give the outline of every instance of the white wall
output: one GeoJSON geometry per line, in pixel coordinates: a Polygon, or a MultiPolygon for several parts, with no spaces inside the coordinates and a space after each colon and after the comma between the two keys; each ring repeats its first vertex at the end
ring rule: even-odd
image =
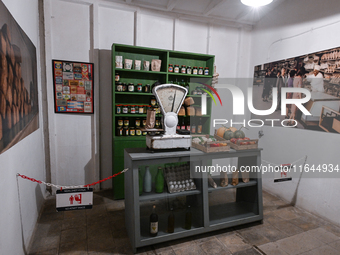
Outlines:
{"type": "MultiPolygon", "coordinates": [[[[254,30],[252,38],[252,54],[251,69],[249,73],[250,78],[253,74],[253,67],[256,65],[310,53],[340,46],[340,37],[338,33],[340,26],[339,2],[330,0],[321,1],[315,0],[303,0],[297,1],[287,0],[258,23],[254,30]]],[[[288,163],[307,155],[309,164],[339,164],[339,153],[340,135],[313,131],[279,128],[263,127],[264,134],[260,146],[264,148],[261,158],[274,163],[288,163]]],[[[339,214],[340,202],[337,198],[340,191],[340,179],[336,178],[331,179],[319,178],[302,178],[298,191],[297,206],[329,219],[335,223],[340,224],[339,214]]],[[[274,184],[272,178],[264,178],[264,188],[291,202],[297,183],[297,177],[290,182],[274,184]]],[[[253,135],[256,136],[258,130],[253,130],[253,135]]],[[[304,163],[300,160],[299,164],[304,163]]]]}
{"type": "MultiPolygon", "coordinates": [[[[49,116],[50,120],[52,167],[52,180],[60,185],[83,184],[87,174],[94,178],[103,178],[112,175],[112,150],[111,59],[111,45],[115,43],[199,53],[212,54],[216,56],[217,69],[221,77],[236,77],[240,69],[249,68],[247,57],[249,57],[249,31],[217,25],[181,19],[166,13],[105,1],[95,0],[74,2],[57,0],[53,1],[48,0],[49,6],[45,11],[47,42],[50,40],[51,57],[47,55],[47,59],[62,59],[82,61],[93,61],[98,67],[99,79],[95,86],[99,87],[99,93],[95,93],[95,100],[99,101],[99,107],[96,111],[94,118],[99,117],[100,126],[96,127],[90,116],[80,116],[61,114],[54,114],[53,105],[53,91],[49,91],[50,97],[49,116]],[[93,160],[95,143],[100,143],[100,171],[97,167],[98,161],[93,160]],[[89,173],[85,173],[86,165],[92,167],[89,173]],[[242,60],[236,65],[238,59],[242,60]],[[92,50],[95,54],[91,55],[92,50]],[[95,137],[94,142],[91,138],[95,137]]],[[[101,188],[112,188],[112,182],[103,182],[101,188]]],[[[52,72],[48,76],[49,87],[52,87],[52,72]]]]}
{"type": "Polygon", "coordinates": [[[8,9],[36,47],[38,67],[37,70],[39,102],[39,129],[34,132],[5,152],[0,155],[0,170],[1,174],[0,183],[2,190],[0,194],[1,207],[0,214],[0,229],[2,230],[0,234],[0,254],[24,254],[24,251],[28,245],[44,198],[45,187],[44,186],[19,178],[17,181],[16,174],[19,173],[41,180],[45,180],[45,173],[43,139],[43,125],[41,104],[40,59],[38,26],[39,28],[38,11],[38,0],[27,1],[25,0],[3,0],[3,2],[8,9]]]}

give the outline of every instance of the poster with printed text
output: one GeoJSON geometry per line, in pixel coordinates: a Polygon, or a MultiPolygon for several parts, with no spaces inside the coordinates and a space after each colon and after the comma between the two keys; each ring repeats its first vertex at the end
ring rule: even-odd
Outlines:
{"type": "Polygon", "coordinates": [[[68,61],[62,60],[52,60],[53,68],[53,78],[55,101],[55,113],[77,113],[90,114],[94,112],[93,105],[93,63],[77,62],[68,61]]]}

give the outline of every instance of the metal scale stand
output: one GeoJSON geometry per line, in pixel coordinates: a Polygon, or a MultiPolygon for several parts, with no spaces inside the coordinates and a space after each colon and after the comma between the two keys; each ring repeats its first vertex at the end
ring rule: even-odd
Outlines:
{"type": "MultiPolygon", "coordinates": [[[[178,118],[177,115],[183,103],[188,92],[188,90],[181,86],[173,84],[164,84],[156,86],[153,90],[153,93],[155,96],[161,109],[163,115],[162,119],[164,134],[158,135],[152,135],[148,134],[146,137],[146,144],[148,148],[152,150],[173,149],[190,149],[191,145],[191,135],[184,135],[176,134],[176,130],[178,122],[178,118]]],[[[152,129],[144,129],[147,131],[153,133],[158,130],[152,129]]]]}

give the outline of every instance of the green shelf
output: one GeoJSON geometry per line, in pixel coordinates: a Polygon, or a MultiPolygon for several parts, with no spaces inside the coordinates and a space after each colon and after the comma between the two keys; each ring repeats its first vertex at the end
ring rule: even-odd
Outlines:
{"type": "MultiPolygon", "coordinates": [[[[112,65],[111,69],[112,73],[112,105],[113,111],[112,115],[113,151],[113,173],[117,173],[123,168],[124,162],[123,152],[125,148],[131,148],[146,147],[146,140],[145,136],[116,136],[117,124],[118,118],[146,118],[147,114],[116,114],[116,104],[127,105],[150,105],[150,100],[153,95],[152,93],[136,92],[121,92],[115,91],[115,73],[120,74],[120,81],[126,83],[132,83],[136,84],[141,83],[143,87],[147,84],[153,85],[157,81],[163,84],[184,79],[187,83],[190,80],[211,84],[212,79],[212,75],[200,75],[176,73],[172,73],[168,72],[168,68],[169,64],[175,64],[202,67],[209,67],[210,73],[214,68],[214,63],[215,57],[212,55],[167,50],[118,44],[112,44],[112,65]],[[125,59],[150,61],[150,65],[153,58],[161,60],[161,65],[160,72],[129,69],[116,69],[115,56],[121,56],[125,59]]],[[[114,199],[124,199],[124,175],[120,175],[113,179],[113,185],[114,199]]],[[[202,118],[203,130],[206,133],[210,133],[211,103],[211,99],[208,95],[207,100],[207,115],[199,117],[202,118]]],[[[196,98],[196,103],[200,105],[200,99],[201,95],[187,95],[196,98]]],[[[190,84],[191,91],[196,87],[195,84],[190,84]]],[[[198,116],[191,116],[194,118],[198,118],[198,116]]],[[[157,117],[163,116],[160,113],[157,117]]],[[[190,116],[186,116],[188,121],[190,116]]]]}

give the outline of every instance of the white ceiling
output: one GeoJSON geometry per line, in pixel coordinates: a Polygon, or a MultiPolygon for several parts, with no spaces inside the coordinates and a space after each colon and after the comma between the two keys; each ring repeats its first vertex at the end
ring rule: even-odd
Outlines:
{"type": "Polygon", "coordinates": [[[269,12],[286,0],[275,0],[269,5],[263,7],[255,8],[243,5],[240,0],[109,0],[109,1],[125,3],[134,6],[162,11],[169,12],[183,16],[184,15],[194,17],[198,17],[205,21],[213,20],[215,21],[237,25],[254,25],[264,16],[269,12]]]}

